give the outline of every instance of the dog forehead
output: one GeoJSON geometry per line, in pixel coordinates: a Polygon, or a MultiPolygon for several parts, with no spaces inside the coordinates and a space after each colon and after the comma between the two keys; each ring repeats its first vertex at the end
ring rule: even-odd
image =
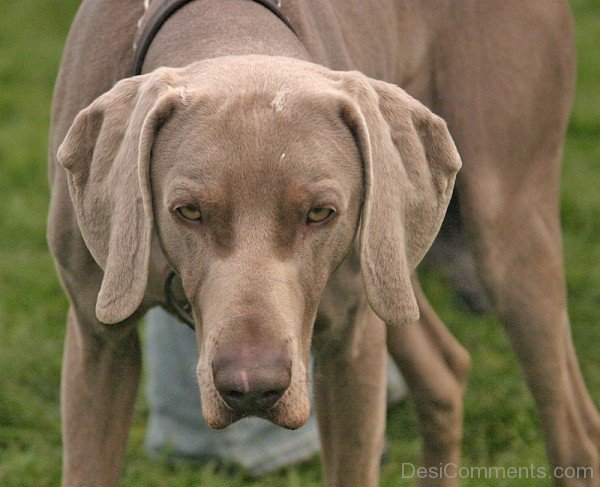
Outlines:
{"type": "Polygon", "coordinates": [[[260,56],[244,56],[197,63],[192,74],[185,75],[185,103],[175,110],[161,131],[154,152],[155,160],[172,174],[181,174],[194,179],[201,178],[216,183],[217,178],[244,182],[247,187],[253,181],[281,184],[276,178],[308,183],[312,180],[341,177],[354,171],[360,162],[356,145],[349,129],[342,119],[334,97],[327,93],[331,88],[318,70],[293,60],[260,56]]]}
{"type": "Polygon", "coordinates": [[[159,165],[172,175],[178,174],[216,184],[218,180],[227,181],[231,184],[242,184],[246,188],[255,183],[262,187],[269,182],[280,187],[286,181],[309,184],[314,181],[333,178],[338,179],[355,172],[360,164],[358,149],[350,131],[341,120],[331,120],[321,114],[307,115],[306,106],[302,115],[292,107],[286,107],[286,95],[284,91],[263,99],[258,107],[251,104],[243,109],[235,99],[233,112],[228,107],[198,116],[192,116],[188,113],[169,121],[161,131],[153,151],[153,166],[159,165]]]}
{"type": "Polygon", "coordinates": [[[350,131],[334,104],[296,93],[288,86],[271,88],[247,86],[237,91],[216,91],[202,97],[174,112],[161,130],[157,147],[183,161],[195,160],[199,162],[217,159],[233,161],[237,160],[272,161],[278,163],[296,160],[326,162],[331,159],[348,158],[354,154],[356,147],[350,131]]]}
{"type": "Polygon", "coordinates": [[[339,82],[333,79],[333,72],[313,64],[284,57],[252,55],[248,56],[230,56],[200,61],[174,71],[172,88],[180,94],[181,103],[171,118],[179,119],[181,128],[188,131],[205,122],[204,132],[208,131],[230,137],[230,131],[238,132],[235,137],[243,136],[245,132],[265,126],[275,126],[298,132],[303,132],[302,124],[307,129],[323,122],[331,128],[339,124],[340,112],[340,97],[339,82]]]}

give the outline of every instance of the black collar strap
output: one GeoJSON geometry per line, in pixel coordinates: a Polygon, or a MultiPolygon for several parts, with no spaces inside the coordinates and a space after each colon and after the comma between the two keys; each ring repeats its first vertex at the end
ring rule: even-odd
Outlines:
{"type": "Polygon", "coordinates": [[[173,313],[176,314],[179,319],[193,330],[195,330],[195,324],[190,303],[181,289],[177,290],[172,289],[180,283],[174,281],[177,277],[175,272],[171,271],[166,278],[164,286],[164,291],[166,298],[166,308],[173,313]],[[177,293],[179,297],[175,297],[177,293]]]}
{"type": "MultiPolygon", "coordinates": [[[[193,0],[166,0],[156,11],[149,20],[137,40],[131,76],[141,74],[144,61],[148,50],[155,36],[166,21],[179,9],[193,0]]],[[[297,36],[297,33],[289,20],[283,13],[280,8],[280,1],[274,0],[252,0],[268,9],[274,14],[297,36]]]]}

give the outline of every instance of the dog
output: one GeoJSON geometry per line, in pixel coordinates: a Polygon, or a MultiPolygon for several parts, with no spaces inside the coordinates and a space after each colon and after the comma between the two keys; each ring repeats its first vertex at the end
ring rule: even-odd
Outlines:
{"type": "MultiPolygon", "coordinates": [[[[414,270],[435,239],[456,189],[439,241],[446,243],[445,260],[460,267],[459,253],[471,259],[463,274],[480,285],[513,344],[538,407],[552,467],[586,466],[594,470],[591,479],[556,479],[566,485],[599,485],[600,418],[584,384],[571,340],[565,289],[558,198],[560,161],[574,86],[573,27],[566,0],[531,1],[289,0],[282,2],[239,0],[199,0],[191,2],[84,0],[72,26],[56,84],[50,143],[51,201],[47,239],[70,304],[61,390],[64,449],[63,485],[116,485],[119,479],[140,372],[140,352],[136,323],[151,307],[164,306],[182,315],[179,303],[188,302],[201,356],[197,369],[205,418],[213,428],[222,428],[247,415],[260,416],[289,429],[300,427],[308,417],[306,364],[311,346],[315,357],[314,384],[327,486],[377,486],[385,425],[385,345],[403,372],[415,401],[423,440],[423,467],[459,462],[462,427],[462,399],[470,357],[440,321],[420,288],[414,270]],[[142,75],[131,76],[134,57],[142,67],[142,75]]],[[[430,478],[423,483],[454,486],[456,478],[430,478]]]]}

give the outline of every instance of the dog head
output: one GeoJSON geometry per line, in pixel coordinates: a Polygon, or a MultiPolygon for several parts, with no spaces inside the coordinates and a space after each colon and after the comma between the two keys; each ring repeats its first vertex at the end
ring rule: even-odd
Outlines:
{"type": "Polygon", "coordinates": [[[461,162],[444,122],[398,87],[351,72],[337,72],[299,60],[262,56],[241,56],[202,61],[180,69],[162,68],[152,73],[121,81],[77,116],[57,156],[67,170],[71,195],[80,228],[89,250],[105,273],[95,309],[100,322],[118,323],[136,311],[146,291],[152,238],[156,234],[165,257],[179,276],[194,313],[201,358],[198,367],[204,415],[210,425],[219,429],[244,416],[257,415],[289,428],[301,427],[309,415],[305,372],[318,302],[330,276],[350,251],[358,231],[360,261],[367,298],[374,311],[387,323],[401,324],[418,319],[418,310],[409,277],[438,232],[461,162]]]}

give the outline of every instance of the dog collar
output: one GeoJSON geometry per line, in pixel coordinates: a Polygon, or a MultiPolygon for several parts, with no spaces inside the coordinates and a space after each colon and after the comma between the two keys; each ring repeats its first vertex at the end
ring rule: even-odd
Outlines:
{"type": "MultiPolygon", "coordinates": [[[[160,29],[169,18],[178,10],[193,0],[166,0],[156,11],[149,20],[140,35],[136,43],[131,74],[133,76],[141,74],[145,57],[154,38],[160,29]]],[[[259,4],[266,8],[279,18],[297,37],[298,35],[292,24],[282,11],[280,7],[282,0],[250,0],[255,3],[259,4]]]]}
{"type": "Polygon", "coordinates": [[[178,293],[180,297],[177,297],[174,288],[177,284],[176,280],[178,277],[174,270],[167,275],[164,286],[164,291],[166,298],[166,308],[177,316],[179,319],[193,330],[195,330],[195,324],[192,312],[192,307],[182,291],[178,293]]]}

